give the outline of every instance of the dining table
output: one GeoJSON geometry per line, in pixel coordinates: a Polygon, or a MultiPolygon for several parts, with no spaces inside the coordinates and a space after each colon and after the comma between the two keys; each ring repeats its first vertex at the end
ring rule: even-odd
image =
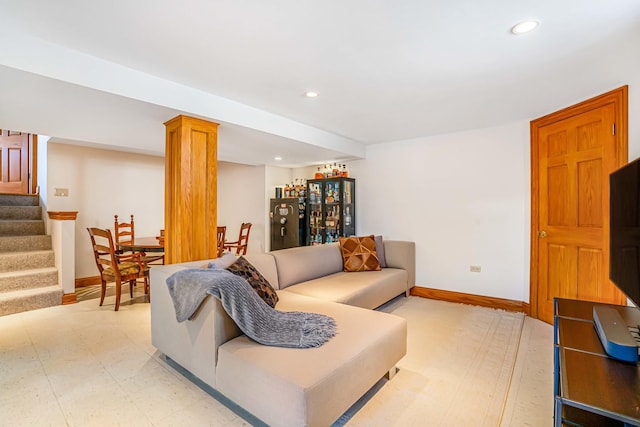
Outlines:
{"type": "Polygon", "coordinates": [[[137,237],[131,242],[122,243],[118,243],[118,248],[125,251],[142,252],[165,252],[164,241],[155,237],[151,236],[149,237],[137,237]]]}

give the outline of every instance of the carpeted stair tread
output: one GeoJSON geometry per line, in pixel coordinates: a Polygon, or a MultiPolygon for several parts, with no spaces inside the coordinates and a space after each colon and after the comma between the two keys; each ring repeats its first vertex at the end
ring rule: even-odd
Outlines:
{"type": "Polygon", "coordinates": [[[0,205],[0,220],[42,220],[42,208],[39,206],[4,206],[0,205]]]}
{"type": "Polygon", "coordinates": [[[45,235],[44,221],[40,219],[41,220],[0,220],[0,236],[32,235],[45,235]]]}
{"type": "Polygon", "coordinates": [[[54,291],[58,291],[62,292],[62,287],[58,284],[54,284],[56,285],[52,285],[35,289],[18,290],[14,291],[0,293],[0,300],[5,300],[10,299],[16,296],[22,296],[37,295],[42,293],[54,291]]]}
{"type": "Polygon", "coordinates": [[[23,289],[30,289],[38,287],[44,287],[53,285],[58,283],[58,278],[57,269],[54,267],[47,267],[45,268],[38,268],[16,271],[0,272],[0,293],[8,292],[23,289]]]}
{"type": "Polygon", "coordinates": [[[11,252],[19,252],[43,250],[50,250],[52,247],[51,236],[47,235],[27,235],[23,236],[0,236],[0,253],[11,252]]]}
{"type": "Polygon", "coordinates": [[[42,287],[31,289],[25,289],[8,292],[0,293],[0,316],[11,314],[53,306],[61,304],[63,292],[62,287],[58,284],[50,286],[42,287]]]}
{"type": "Polygon", "coordinates": [[[0,206],[39,206],[40,202],[40,198],[39,195],[28,195],[12,194],[8,194],[0,193],[0,206]]]}
{"type": "Polygon", "coordinates": [[[8,252],[0,253],[0,272],[18,271],[46,267],[53,267],[55,264],[55,258],[53,250],[40,250],[42,251],[8,252]]]}

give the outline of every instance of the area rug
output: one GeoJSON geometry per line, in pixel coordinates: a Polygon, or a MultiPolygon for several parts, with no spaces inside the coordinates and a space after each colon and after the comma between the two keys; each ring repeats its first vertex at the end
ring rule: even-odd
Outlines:
{"type": "Polygon", "coordinates": [[[408,354],[399,362],[397,375],[390,381],[384,379],[379,382],[337,421],[333,426],[370,426],[375,419],[375,425],[394,426],[452,426],[457,425],[498,426],[503,412],[515,363],[524,318],[524,314],[413,297],[396,299],[380,309],[408,319],[408,354]]]}

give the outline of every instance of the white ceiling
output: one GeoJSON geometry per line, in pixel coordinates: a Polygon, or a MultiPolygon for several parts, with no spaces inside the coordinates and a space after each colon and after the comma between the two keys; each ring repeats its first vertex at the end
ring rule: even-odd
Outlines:
{"type": "Polygon", "coordinates": [[[480,0],[364,0],[308,2],[296,0],[158,0],[151,2],[120,0],[101,2],[81,0],[0,0],[3,21],[0,34],[0,127],[54,136],[54,140],[95,145],[162,155],[164,148],[164,122],[181,113],[220,122],[219,159],[250,164],[275,164],[274,155],[285,157],[281,164],[291,166],[362,157],[365,144],[402,140],[531,119],[625,83],[601,59],[621,40],[634,37],[640,42],[640,0],[541,0],[534,1],[480,0]],[[541,21],[539,30],[518,37],[508,33],[511,26],[527,17],[541,21]],[[307,89],[320,92],[318,99],[307,99],[302,95],[307,89]]]}

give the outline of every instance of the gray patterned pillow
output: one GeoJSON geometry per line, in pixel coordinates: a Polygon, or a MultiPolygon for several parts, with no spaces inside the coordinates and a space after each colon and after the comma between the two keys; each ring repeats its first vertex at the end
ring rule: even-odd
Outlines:
{"type": "Polygon", "coordinates": [[[251,263],[241,256],[240,256],[236,262],[227,267],[227,270],[236,275],[245,279],[253,288],[260,297],[270,306],[274,308],[279,299],[275,289],[270,284],[251,263]]]}

